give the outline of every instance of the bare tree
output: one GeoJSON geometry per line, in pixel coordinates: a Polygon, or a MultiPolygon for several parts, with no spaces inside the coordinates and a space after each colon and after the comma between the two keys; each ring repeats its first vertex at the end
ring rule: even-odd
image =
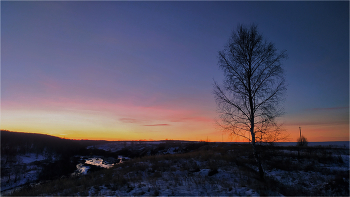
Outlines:
{"type": "Polygon", "coordinates": [[[281,129],[276,123],[276,118],[283,114],[283,110],[280,106],[286,87],[285,83],[284,72],[281,66],[281,60],[287,58],[285,51],[279,52],[271,42],[264,41],[262,36],[257,30],[257,26],[252,24],[249,28],[243,25],[238,25],[237,30],[233,32],[225,49],[219,52],[219,66],[224,72],[224,83],[220,86],[214,80],[214,93],[220,118],[218,123],[223,130],[228,131],[233,135],[248,139],[252,143],[254,157],[258,164],[260,177],[264,179],[264,172],[261,163],[261,159],[256,144],[258,142],[269,142],[278,140],[281,135],[281,129]]]}

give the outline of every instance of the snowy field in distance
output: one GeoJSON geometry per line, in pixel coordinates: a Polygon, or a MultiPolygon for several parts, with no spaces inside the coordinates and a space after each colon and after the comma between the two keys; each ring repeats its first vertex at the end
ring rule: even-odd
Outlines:
{"type": "MultiPolygon", "coordinates": [[[[308,146],[329,146],[340,147],[349,148],[349,141],[330,141],[328,142],[308,142],[308,146]]],[[[296,142],[277,142],[276,145],[281,146],[294,146],[298,143],[296,142]]]]}

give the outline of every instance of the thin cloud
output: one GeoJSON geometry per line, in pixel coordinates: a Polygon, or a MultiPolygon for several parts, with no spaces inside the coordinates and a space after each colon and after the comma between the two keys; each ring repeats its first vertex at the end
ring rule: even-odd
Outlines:
{"type": "Polygon", "coordinates": [[[171,126],[168,124],[153,124],[151,125],[142,125],[145,126],[171,126]]]}
{"type": "Polygon", "coordinates": [[[172,122],[187,122],[191,121],[196,122],[212,122],[213,120],[212,118],[202,117],[195,117],[191,118],[182,118],[169,120],[172,122]]]}
{"type": "Polygon", "coordinates": [[[131,118],[121,118],[118,120],[124,123],[135,123],[140,122],[138,120],[131,118]]]}

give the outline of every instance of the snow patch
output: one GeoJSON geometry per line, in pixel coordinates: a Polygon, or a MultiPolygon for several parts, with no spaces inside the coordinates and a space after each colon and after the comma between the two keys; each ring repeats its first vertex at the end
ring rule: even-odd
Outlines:
{"type": "Polygon", "coordinates": [[[86,175],[88,171],[90,168],[89,166],[83,166],[83,164],[80,164],[76,165],[78,173],[85,175],[86,175]]]}
{"type": "Polygon", "coordinates": [[[88,164],[97,166],[105,168],[110,168],[114,166],[114,164],[107,164],[103,162],[103,159],[99,158],[92,158],[87,160],[86,159],[85,163],[88,164]]]}
{"type": "Polygon", "coordinates": [[[20,156],[20,159],[21,157],[23,163],[26,164],[27,164],[37,161],[41,161],[46,159],[46,157],[41,154],[29,153],[31,154],[28,154],[20,156]]]}

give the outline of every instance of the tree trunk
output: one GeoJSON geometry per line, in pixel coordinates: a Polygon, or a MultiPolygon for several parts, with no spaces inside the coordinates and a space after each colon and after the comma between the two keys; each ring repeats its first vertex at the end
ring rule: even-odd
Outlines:
{"type": "Polygon", "coordinates": [[[252,93],[251,82],[252,70],[251,57],[251,53],[249,56],[249,68],[248,81],[247,79],[248,85],[249,102],[250,108],[250,120],[251,126],[250,130],[252,138],[253,154],[258,165],[259,171],[259,175],[261,180],[264,180],[264,172],[261,163],[260,157],[257,151],[256,145],[255,142],[256,141],[255,138],[254,128],[255,124],[255,112],[254,110],[255,108],[253,100],[254,100],[252,93]]]}
{"type": "MultiPolygon", "coordinates": [[[[260,157],[260,155],[258,154],[255,142],[254,124],[255,123],[251,123],[251,132],[252,138],[253,154],[255,159],[258,165],[259,171],[259,175],[261,180],[264,180],[264,173],[261,162],[260,157]]],[[[251,120],[254,121],[254,119],[251,120]]]]}

